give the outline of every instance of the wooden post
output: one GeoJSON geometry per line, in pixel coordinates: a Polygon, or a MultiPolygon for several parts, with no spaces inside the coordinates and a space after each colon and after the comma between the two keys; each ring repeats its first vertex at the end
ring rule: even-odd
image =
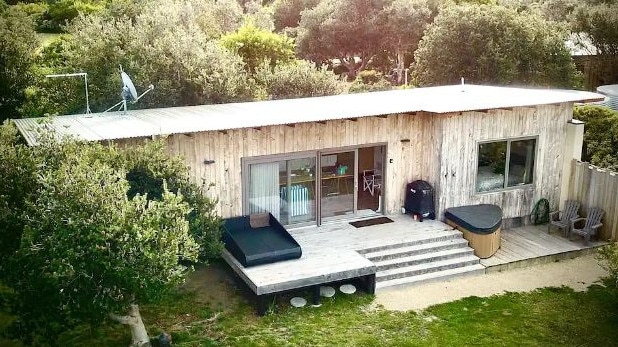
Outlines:
{"type": "Polygon", "coordinates": [[[564,208],[564,200],[568,198],[569,194],[569,183],[571,175],[571,170],[572,166],[571,163],[573,159],[581,160],[583,140],[584,122],[572,119],[567,122],[565,144],[563,155],[563,164],[560,193],[559,204],[560,211],[564,208]]]}

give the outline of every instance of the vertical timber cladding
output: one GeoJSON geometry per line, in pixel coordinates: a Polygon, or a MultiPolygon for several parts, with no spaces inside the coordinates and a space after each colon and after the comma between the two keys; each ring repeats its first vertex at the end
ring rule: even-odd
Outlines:
{"type": "Polygon", "coordinates": [[[177,134],[168,137],[168,150],[171,155],[179,155],[185,158],[192,178],[198,183],[212,184],[206,194],[219,200],[219,212],[224,218],[242,214],[242,185],[241,158],[299,152],[371,144],[386,143],[387,149],[385,168],[385,191],[384,204],[387,213],[397,213],[403,204],[406,182],[417,179],[423,179],[432,183],[436,182],[439,171],[439,137],[435,137],[437,126],[436,116],[423,113],[390,115],[386,117],[364,117],[352,120],[333,120],[320,123],[314,122],[220,131],[201,132],[188,135],[177,134]],[[214,164],[204,164],[204,160],[214,160],[214,164]]]}
{"type": "Polygon", "coordinates": [[[511,110],[499,109],[482,112],[469,112],[448,114],[440,116],[442,123],[442,154],[440,160],[440,184],[437,190],[438,212],[441,216],[445,209],[449,207],[483,203],[499,205],[503,210],[503,218],[511,218],[528,216],[537,200],[541,198],[548,199],[553,209],[557,207],[559,200],[565,136],[567,121],[572,118],[572,103],[562,103],[558,105],[542,105],[531,107],[518,107],[511,110]],[[525,188],[478,194],[475,191],[475,185],[478,145],[479,141],[507,139],[527,136],[538,136],[533,185],[525,188]]]}

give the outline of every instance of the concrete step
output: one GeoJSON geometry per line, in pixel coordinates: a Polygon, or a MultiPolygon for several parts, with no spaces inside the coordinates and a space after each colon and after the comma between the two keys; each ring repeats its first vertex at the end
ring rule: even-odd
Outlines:
{"type": "Polygon", "coordinates": [[[445,260],[457,258],[462,258],[474,254],[474,250],[466,245],[465,246],[453,249],[440,250],[424,253],[378,261],[373,261],[377,268],[378,272],[421,264],[432,263],[445,260]]]}
{"type": "Polygon", "coordinates": [[[391,259],[400,258],[422,254],[431,253],[451,249],[464,248],[468,247],[468,241],[462,238],[453,238],[448,240],[426,243],[418,245],[399,247],[373,252],[363,254],[364,257],[374,262],[377,262],[391,259]]]}
{"type": "Polygon", "coordinates": [[[373,253],[397,248],[410,247],[437,242],[450,240],[455,239],[462,239],[462,232],[455,230],[445,230],[438,232],[429,234],[420,238],[413,240],[409,241],[397,242],[393,242],[388,244],[382,245],[356,250],[359,254],[364,255],[369,253],[373,253]]]}
{"type": "Polygon", "coordinates": [[[480,259],[473,255],[466,255],[464,256],[414,265],[399,267],[382,271],[378,271],[376,274],[376,281],[381,282],[399,278],[416,276],[426,274],[428,273],[441,271],[478,264],[480,263],[480,259]]]}
{"type": "Polygon", "coordinates": [[[376,283],[376,290],[380,291],[385,290],[395,289],[406,286],[410,286],[427,283],[441,281],[456,277],[461,277],[477,275],[485,273],[485,267],[479,264],[474,264],[461,267],[452,268],[447,270],[432,272],[410,277],[396,278],[394,279],[381,281],[376,283]]]}

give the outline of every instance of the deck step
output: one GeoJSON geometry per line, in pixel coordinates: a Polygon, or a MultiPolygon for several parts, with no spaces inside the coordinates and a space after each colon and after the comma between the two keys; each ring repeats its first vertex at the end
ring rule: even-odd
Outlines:
{"type": "Polygon", "coordinates": [[[376,281],[381,282],[399,278],[410,277],[421,275],[434,272],[443,271],[455,268],[463,267],[471,265],[479,264],[480,260],[479,258],[473,255],[466,255],[464,256],[415,265],[405,266],[376,272],[376,281]]]}
{"type": "Polygon", "coordinates": [[[365,248],[356,250],[359,254],[363,255],[397,248],[410,247],[455,239],[461,239],[462,235],[460,231],[454,230],[447,230],[437,233],[433,233],[422,238],[410,241],[398,242],[392,242],[388,244],[365,248]]]}
{"type": "Polygon", "coordinates": [[[464,248],[468,246],[468,241],[462,238],[453,238],[447,240],[427,243],[411,246],[399,246],[384,250],[373,252],[364,253],[363,256],[372,261],[377,262],[392,259],[437,252],[438,251],[453,249],[464,248]]]}
{"type": "Polygon", "coordinates": [[[432,272],[410,277],[396,278],[394,279],[381,281],[376,283],[376,290],[384,290],[395,289],[399,287],[417,285],[423,283],[423,284],[431,282],[442,281],[446,280],[450,278],[468,276],[481,274],[485,273],[485,267],[479,264],[474,264],[461,267],[452,268],[447,270],[432,272]]]}
{"type": "Polygon", "coordinates": [[[456,258],[463,258],[470,255],[473,255],[473,249],[464,245],[465,246],[453,249],[438,250],[425,253],[377,261],[373,261],[377,268],[378,272],[405,267],[429,263],[433,263],[456,258]]]}

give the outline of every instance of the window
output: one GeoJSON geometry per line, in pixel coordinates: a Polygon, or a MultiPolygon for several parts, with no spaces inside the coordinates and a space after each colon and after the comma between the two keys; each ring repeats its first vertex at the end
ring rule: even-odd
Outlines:
{"type": "Polygon", "coordinates": [[[476,183],[476,192],[487,192],[525,185],[532,184],[535,160],[536,148],[536,138],[528,138],[526,139],[517,139],[480,143],[478,153],[478,163],[476,183]]]}

